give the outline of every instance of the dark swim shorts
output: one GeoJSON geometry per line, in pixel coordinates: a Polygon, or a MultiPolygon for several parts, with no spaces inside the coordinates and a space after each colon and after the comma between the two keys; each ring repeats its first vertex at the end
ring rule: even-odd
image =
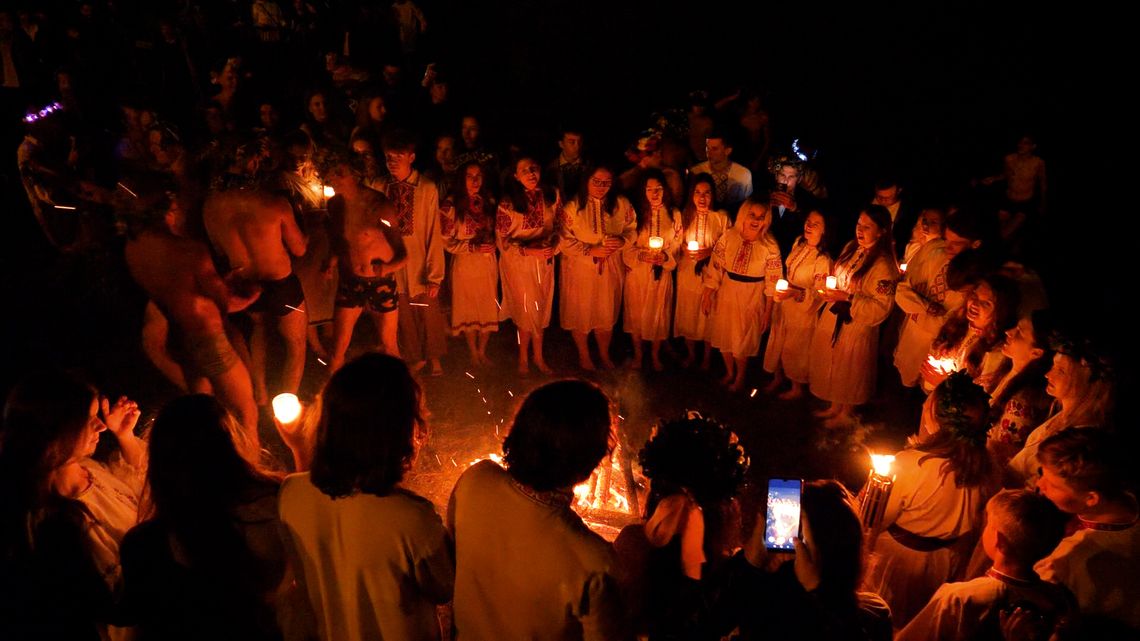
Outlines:
{"type": "Polygon", "coordinates": [[[336,307],[353,308],[364,306],[376,312],[385,313],[397,310],[397,302],[396,281],[394,275],[368,278],[354,275],[348,275],[341,273],[335,303],[336,307]]]}
{"type": "Polygon", "coordinates": [[[239,357],[224,333],[196,335],[181,335],[172,329],[168,342],[168,348],[176,361],[194,375],[210,378],[223,374],[239,363],[239,357]]]}
{"type": "Polygon", "coordinates": [[[258,299],[250,306],[249,311],[258,312],[280,317],[299,310],[304,300],[304,293],[299,279],[294,272],[282,279],[259,281],[261,288],[261,293],[258,299]]]}

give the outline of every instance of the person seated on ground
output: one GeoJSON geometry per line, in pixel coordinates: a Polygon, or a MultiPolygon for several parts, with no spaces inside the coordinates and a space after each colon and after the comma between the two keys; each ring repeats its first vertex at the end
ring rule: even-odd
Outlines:
{"type": "Polygon", "coordinates": [[[455,541],[456,575],[453,625],[458,639],[620,639],[623,612],[616,586],[612,546],[587,527],[571,507],[574,486],[587,480],[614,445],[609,399],[595,385],[577,379],[546,384],[530,393],[519,408],[503,446],[507,470],[492,461],[477,462],[459,477],[448,506],[448,528],[455,541]]]}
{"type": "Polygon", "coordinates": [[[999,611],[1015,607],[1031,610],[1051,622],[1061,622],[1075,613],[1075,602],[1064,588],[1042,581],[1033,568],[1034,564],[1049,554],[1064,537],[1066,517],[1046,498],[1030,490],[1003,490],[990,499],[986,507],[986,524],[981,540],[985,553],[994,564],[984,576],[965,582],[946,584],[939,588],[930,601],[895,637],[895,641],[972,641],[1001,640],[999,611]]]}
{"type": "Polygon", "coordinates": [[[296,581],[315,622],[317,637],[325,641],[379,639],[439,640],[441,631],[435,607],[452,599],[454,563],[445,527],[431,502],[400,486],[427,437],[422,391],[404,363],[394,356],[370,353],[346,364],[328,381],[317,405],[309,410],[318,414],[312,470],[287,477],[281,487],[279,509],[290,564],[296,573],[296,581]]]}
{"type": "Polygon", "coordinates": [[[794,560],[787,553],[769,552],[765,546],[766,520],[763,513],[759,515],[751,536],[742,550],[729,561],[717,601],[713,605],[711,638],[718,639],[739,625],[742,641],[765,640],[828,641],[832,640],[889,641],[892,634],[890,609],[879,595],[860,589],[865,564],[864,535],[854,497],[836,480],[821,480],[804,483],[801,501],[800,537],[796,538],[794,560]]]}
{"type": "Polygon", "coordinates": [[[896,480],[882,518],[881,527],[871,544],[872,563],[866,585],[890,603],[894,627],[900,630],[923,607],[942,583],[957,579],[964,570],[981,529],[984,505],[996,485],[993,465],[986,450],[986,436],[988,428],[988,395],[962,371],[951,375],[933,391],[928,411],[937,428],[922,430],[894,460],[896,480]]]}
{"type": "Polygon", "coordinates": [[[112,404],[93,387],[70,373],[48,371],[26,377],[11,390],[5,403],[0,441],[0,639],[99,639],[108,633],[107,625],[119,622],[113,601],[121,583],[119,548],[124,535],[137,521],[146,470],[146,445],[132,433],[140,415],[138,405],[123,396],[112,404]],[[102,431],[111,430],[119,447],[108,463],[93,459],[102,431]]]}
{"type": "Polygon", "coordinates": [[[147,475],[151,511],[147,520],[128,531],[121,547],[124,585],[122,606],[124,619],[134,625],[137,640],[221,639],[274,640],[281,636],[276,616],[290,614],[279,599],[284,592],[285,559],[276,507],[280,477],[260,470],[241,454],[249,448],[238,444],[245,438],[240,426],[214,397],[199,394],[177,398],[162,408],[149,434],[150,463],[147,475]]]}
{"type": "Polygon", "coordinates": [[[1046,439],[1037,451],[1037,460],[1042,470],[1036,488],[1065,513],[1077,515],[1077,529],[1034,567],[1042,579],[1063,585],[1074,594],[1083,616],[1129,626],[1135,634],[1140,627],[1140,532],[1136,477],[1131,452],[1123,439],[1103,428],[1066,429],[1046,439]]]}
{"type": "Polygon", "coordinates": [[[639,632],[648,632],[650,639],[688,638],[708,622],[706,593],[715,575],[741,543],[740,508],[736,498],[747,473],[749,460],[735,433],[719,422],[690,411],[683,417],[658,424],[638,456],[650,484],[645,523],[624,527],[615,543],[635,622],[639,632]]]}

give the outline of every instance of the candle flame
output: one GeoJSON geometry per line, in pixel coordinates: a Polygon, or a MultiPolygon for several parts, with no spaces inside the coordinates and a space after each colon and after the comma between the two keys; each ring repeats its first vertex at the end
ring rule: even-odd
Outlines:
{"type": "Polygon", "coordinates": [[[692,251],[694,252],[699,250],[700,248],[699,242],[695,240],[691,240],[693,241],[688,241],[687,246],[688,251],[692,251]]]}
{"type": "Polygon", "coordinates": [[[908,263],[903,262],[899,266],[900,272],[904,273],[907,271],[908,263]]]}
{"type": "Polygon", "coordinates": [[[931,354],[927,359],[927,363],[933,367],[939,374],[947,374],[955,372],[958,368],[958,364],[956,360],[952,358],[937,358],[931,354]]]}
{"type": "Polygon", "coordinates": [[[291,393],[282,393],[272,399],[272,404],[274,415],[278,421],[284,424],[289,424],[295,421],[300,415],[302,411],[302,406],[297,396],[291,393]]]}
{"type": "Polygon", "coordinates": [[[836,289],[838,284],[837,278],[834,276],[827,276],[825,283],[827,289],[836,289]]]}
{"type": "Polygon", "coordinates": [[[775,286],[775,290],[779,292],[783,292],[789,290],[789,284],[787,280],[783,279],[778,279],[778,280],[775,286]]]}
{"type": "Polygon", "coordinates": [[[325,198],[333,198],[336,194],[335,190],[332,186],[325,185],[323,188],[323,194],[325,198]]]}
{"type": "Polygon", "coordinates": [[[663,248],[664,244],[664,240],[662,237],[654,236],[649,238],[648,243],[649,248],[655,250],[659,250],[663,248]]]}
{"type": "Polygon", "coordinates": [[[891,467],[895,459],[894,455],[871,454],[870,456],[874,473],[880,476],[889,476],[891,472],[891,467]]]}

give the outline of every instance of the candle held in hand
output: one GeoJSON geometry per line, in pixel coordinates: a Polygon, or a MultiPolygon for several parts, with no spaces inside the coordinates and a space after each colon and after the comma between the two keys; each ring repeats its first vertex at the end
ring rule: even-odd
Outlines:
{"type": "Polygon", "coordinates": [[[291,393],[283,393],[276,396],[271,400],[275,418],[283,424],[289,424],[295,421],[300,416],[302,409],[301,403],[296,395],[291,393]]]}
{"type": "Polygon", "coordinates": [[[899,265],[900,272],[905,274],[906,273],[908,264],[904,262],[899,265]]]}
{"type": "Polygon", "coordinates": [[[789,284],[787,280],[783,279],[779,279],[774,287],[777,292],[786,292],[789,288],[789,284]]]}
{"type": "Polygon", "coordinates": [[[825,283],[827,289],[836,289],[838,284],[837,277],[833,276],[827,276],[825,283]]]}
{"type": "Polygon", "coordinates": [[[659,250],[663,248],[664,244],[664,239],[661,237],[654,236],[649,238],[648,243],[648,247],[652,250],[659,250]]]}
{"type": "Polygon", "coordinates": [[[688,241],[687,246],[687,251],[695,252],[700,250],[700,246],[698,241],[692,240],[693,241],[688,241]]]}
{"type": "Polygon", "coordinates": [[[327,185],[323,187],[323,194],[325,198],[331,198],[335,196],[335,189],[332,187],[327,185]]]}

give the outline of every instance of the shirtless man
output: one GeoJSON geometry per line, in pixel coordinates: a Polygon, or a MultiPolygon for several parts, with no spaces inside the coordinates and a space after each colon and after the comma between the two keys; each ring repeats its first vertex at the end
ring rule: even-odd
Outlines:
{"type": "Polygon", "coordinates": [[[266,405],[269,399],[266,383],[267,349],[267,323],[275,321],[277,332],[285,343],[285,356],[280,383],[281,391],[296,393],[302,379],[306,350],[307,315],[300,281],[293,272],[291,256],[304,256],[308,240],[298,226],[288,199],[257,186],[255,178],[260,160],[256,154],[244,153],[244,148],[239,150],[221,188],[212,189],[203,207],[203,219],[211,244],[226,259],[231,274],[261,286],[262,294],[257,303],[248,309],[253,322],[250,344],[254,392],[258,405],[266,405]]]}
{"type": "Polygon", "coordinates": [[[401,235],[390,224],[395,215],[395,208],[382,194],[361,185],[361,175],[347,163],[341,162],[331,166],[325,177],[337,194],[329,204],[331,229],[329,233],[332,252],[329,267],[330,273],[339,267],[340,272],[334,311],[334,343],[329,372],[334,372],[343,365],[356,323],[366,307],[374,319],[380,335],[380,350],[399,358],[398,339],[398,304],[395,274],[406,263],[407,255],[401,235]]]}
{"type": "Polygon", "coordinates": [[[193,392],[215,394],[219,400],[240,422],[251,450],[246,455],[255,455],[258,447],[258,414],[248,370],[226,336],[223,314],[238,311],[253,302],[258,294],[237,297],[215,270],[209,251],[204,243],[185,237],[183,230],[186,219],[175,202],[171,201],[168,212],[128,240],[125,247],[125,258],[130,273],[169,323],[168,346],[181,368],[187,388],[193,392]]]}

